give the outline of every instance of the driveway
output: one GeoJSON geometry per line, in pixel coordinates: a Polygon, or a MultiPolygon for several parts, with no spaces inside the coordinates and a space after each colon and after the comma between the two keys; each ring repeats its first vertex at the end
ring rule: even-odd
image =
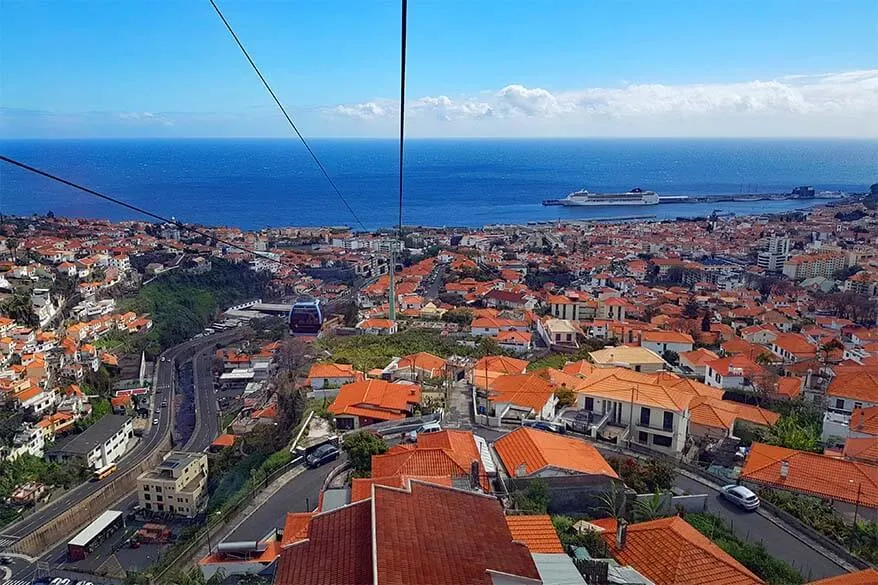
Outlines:
{"type": "Polygon", "coordinates": [[[845,569],[819,553],[810,545],[793,536],[763,515],[768,513],[747,512],[720,498],[717,491],[690,478],[678,474],[675,481],[675,486],[694,494],[708,494],[708,512],[724,518],[738,537],[746,541],[763,543],[767,551],[773,556],[786,561],[802,574],[806,582],[846,573],[845,569]]]}

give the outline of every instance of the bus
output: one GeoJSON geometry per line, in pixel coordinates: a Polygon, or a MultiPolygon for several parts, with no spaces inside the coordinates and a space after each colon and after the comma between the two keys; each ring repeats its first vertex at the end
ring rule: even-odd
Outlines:
{"type": "Polygon", "coordinates": [[[96,470],[93,473],[93,481],[99,481],[107,477],[117,470],[116,464],[111,464],[96,470]]]}
{"type": "Polygon", "coordinates": [[[124,520],[122,511],[108,510],[103,513],[67,543],[67,552],[68,560],[72,562],[81,560],[96,550],[98,546],[123,526],[124,520]]]}

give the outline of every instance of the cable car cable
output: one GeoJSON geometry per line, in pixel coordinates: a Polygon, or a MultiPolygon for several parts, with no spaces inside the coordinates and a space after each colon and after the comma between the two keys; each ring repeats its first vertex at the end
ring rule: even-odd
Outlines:
{"type": "Polygon", "coordinates": [[[276,260],[268,256],[264,256],[253,250],[248,249],[199,229],[187,226],[176,219],[165,217],[111,196],[99,192],[27,164],[0,154],[0,161],[4,162],[86,193],[93,196],[110,202],[136,212],[175,226],[182,230],[190,232],[209,238],[233,248],[276,263],[285,264],[280,260],[276,260]]]}
{"type": "Polygon", "coordinates": [[[333,180],[326,169],[295,124],[283,105],[256,64],[253,60],[226,18],[214,0],[209,0],[210,3],[264,86],[302,143],[313,160],[352,216],[364,231],[368,231],[333,180]]]}

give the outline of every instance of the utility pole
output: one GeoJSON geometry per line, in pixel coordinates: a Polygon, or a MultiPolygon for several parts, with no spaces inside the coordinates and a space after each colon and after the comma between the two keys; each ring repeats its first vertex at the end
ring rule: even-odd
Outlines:
{"type": "Polygon", "coordinates": [[[395,281],[395,253],[396,241],[391,239],[390,265],[389,266],[389,307],[388,316],[391,321],[395,321],[396,317],[396,304],[395,281]]]}

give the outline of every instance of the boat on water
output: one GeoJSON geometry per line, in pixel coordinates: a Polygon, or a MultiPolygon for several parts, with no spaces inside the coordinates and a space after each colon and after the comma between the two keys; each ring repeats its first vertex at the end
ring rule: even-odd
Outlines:
{"type": "Polygon", "coordinates": [[[653,191],[645,191],[638,187],[636,187],[625,193],[592,193],[586,190],[582,190],[571,193],[563,199],[542,201],[544,205],[581,206],[612,206],[625,205],[629,206],[648,205],[654,205],[660,202],[659,196],[653,191]]]}

